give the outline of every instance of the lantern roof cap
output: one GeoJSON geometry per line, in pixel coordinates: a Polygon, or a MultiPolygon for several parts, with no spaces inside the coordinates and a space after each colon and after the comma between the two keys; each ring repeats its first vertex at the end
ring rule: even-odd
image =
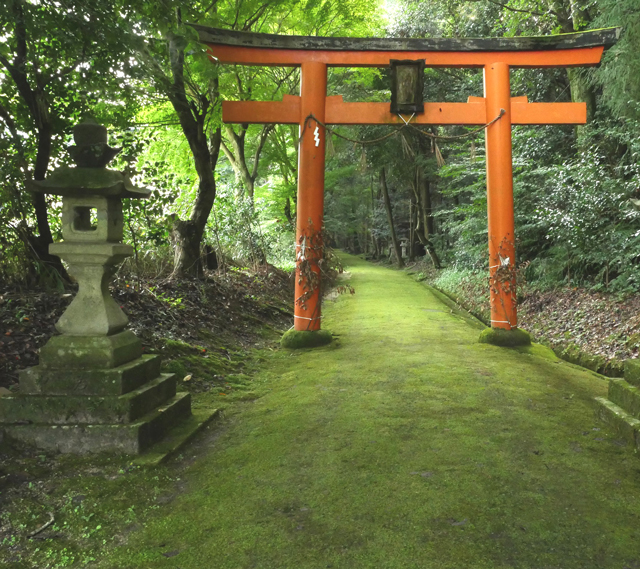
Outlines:
{"type": "Polygon", "coordinates": [[[91,118],[88,118],[74,127],[73,132],[75,145],[66,148],[78,167],[61,167],[56,169],[44,180],[29,180],[26,185],[30,192],[66,196],[83,197],[96,196],[126,198],[147,198],[152,194],[150,190],[136,187],[125,173],[108,169],[105,167],[122,149],[109,147],[107,128],[91,118]]]}
{"type": "Polygon", "coordinates": [[[126,198],[149,198],[151,190],[135,186],[127,175],[121,172],[105,168],[69,167],[61,167],[52,172],[46,180],[27,182],[27,189],[32,192],[72,197],[83,197],[96,196],[126,198]]]}

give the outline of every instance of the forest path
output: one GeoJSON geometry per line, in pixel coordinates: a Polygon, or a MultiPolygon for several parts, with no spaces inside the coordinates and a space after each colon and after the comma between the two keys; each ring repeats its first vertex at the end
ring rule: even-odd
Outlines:
{"type": "Polygon", "coordinates": [[[340,337],[333,345],[315,350],[277,351],[267,357],[255,381],[265,393],[214,428],[219,434],[184,473],[185,491],[156,514],[104,566],[197,569],[317,569],[400,568],[439,569],[558,568],[640,568],[640,461],[594,418],[594,397],[606,393],[606,382],[594,374],[558,360],[542,347],[514,350],[477,343],[479,330],[444,305],[428,288],[403,274],[347,256],[345,260],[356,293],[326,304],[324,326],[340,337]]]}

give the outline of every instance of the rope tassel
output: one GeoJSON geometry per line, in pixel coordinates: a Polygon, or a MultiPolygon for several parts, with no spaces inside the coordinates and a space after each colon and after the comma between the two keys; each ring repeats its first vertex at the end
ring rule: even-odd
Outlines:
{"type": "Polygon", "coordinates": [[[362,150],[360,160],[360,170],[362,173],[366,172],[367,168],[367,161],[366,152],[364,146],[362,146],[362,150]]]}
{"type": "Polygon", "coordinates": [[[327,143],[327,147],[326,151],[327,157],[331,158],[335,156],[337,154],[336,153],[333,142],[333,138],[332,133],[329,132],[327,138],[326,137],[327,143]]]}

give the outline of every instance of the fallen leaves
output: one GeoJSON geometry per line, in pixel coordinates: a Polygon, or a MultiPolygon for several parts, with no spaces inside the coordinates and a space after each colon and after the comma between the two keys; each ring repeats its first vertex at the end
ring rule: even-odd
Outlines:
{"type": "MultiPolygon", "coordinates": [[[[127,276],[121,276],[112,286],[112,295],[130,319],[129,328],[143,341],[145,353],[161,353],[164,338],[176,339],[191,344],[201,344],[203,329],[215,344],[198,349],[203,357],[218,352],[217,346],[252,347],[262,339],[263,325],[277,329],[288,327],[292,316],[293,294],[290,290],[288,274],[273,267],[257,267],[254,272],[246,269],[210,275],[204,280],[186,279],[143,279],[140,292],[126,282],[127,276]],[[172,304],[165,299],[180,299],[180,305],[172,304]]],[[[20,369],[38,365],[38,351],[55,332],[55,324],[71,301],[74,295],[70,293],[28,291],[20,293],[4,293],[0,298],[0,387],[15,389],[20,369]]],[[[221,355],[231,360],[230,356],[222,350],[221,355]]]]}
{"type": "Polygon", "coordinates": [[[640,295],[633,295],[623,299],[597,292],[593,292],[583,289],[566,289],[544,292],[534,292],[528,295],[520,306],[520,324],[539,338],[560,346],[570,344],[576,345],[581,350],[590,354],[601,356],[608,360],[638,357],[638,343],[634,342],[634,337],[640,339],[640,295]]]}

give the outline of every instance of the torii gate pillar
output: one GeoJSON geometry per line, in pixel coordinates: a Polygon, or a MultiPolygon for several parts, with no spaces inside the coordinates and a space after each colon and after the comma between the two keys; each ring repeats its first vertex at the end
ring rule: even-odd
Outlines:
{"type": "MultiPolygon", "coordinates": [[[[309,284],[300,272],[302,262],[322,257],[322,235],[324,203],[325,153],[325,135],[324,128],[311,118],[305,126],[306,117],[312,115],[325,124],[325,104],[327,88],[327,65],[319,62],[302,62],[301,67],[301,116],[300,131],[301,139],[299,152],[297,205],[296,254],[297,265],[295,299],[305,298],[305,285],[309,284]],[[302,136],[305,129],[311,131],[302,136]]],[[[312,331],[319,330],[321,326],[321,306],[320,287],[316,287],[304,302],[296,301],[294,312],[294,328],[298,331],[312,331]]],[[[310,270],[319,273],[319,267],[314,261],[308,264],[310,270]]]]}
{"type": "Polygon", "coordinates": [[[486,109],[487,123],[503,112],[501,119],[486,127],[487,193],[491,313],[491,327],[510,330],[517,325],[517,311],[515,280],[515,238],[514,215],[512,159],[510,74],[509,64],[497,62],[484,67],[484,93],[486,101],[486,109]]]}

